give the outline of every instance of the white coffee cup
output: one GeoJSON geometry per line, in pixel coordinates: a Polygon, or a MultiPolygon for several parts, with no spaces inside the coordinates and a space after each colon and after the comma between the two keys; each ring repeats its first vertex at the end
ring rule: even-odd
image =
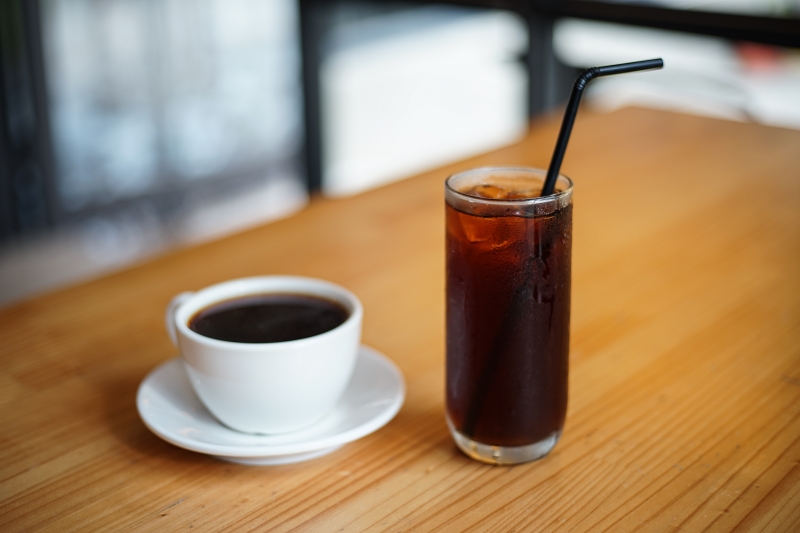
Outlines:
{"type": "Polygon", "coordinates": [[[268,276],[238,279],[214,285],[194,293],[188,292],[177,295],[168,306],[166,314],[167,331],[179,350],[190,381],[199,398],[214,416],[227,426],[242,432],[272,434],[293,431],[314,423],[331,411],[347,387],[353,371],[360,342],[363,308],[356,296],[340,286],[318,279],[288,276],[268,276]],[[344,323],[325,333],[292,341],[253,344],[223,341],[201,335],[189,328],[189,321],[197,312],[215,303],[246,296],[273,293],[285,293],[321,297],[341,304],[349,314],[344,323]]]}

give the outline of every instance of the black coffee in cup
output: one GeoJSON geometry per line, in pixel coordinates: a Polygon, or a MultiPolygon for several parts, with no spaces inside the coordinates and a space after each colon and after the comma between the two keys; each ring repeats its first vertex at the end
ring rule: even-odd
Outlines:
{"type": "Polygon", "coordinates": [[[211,338],[224,341],[244,343],[270,343],[290,341],[315,336],[336,328],[347,320],[349,312],[338,302],[319,297],[302,294],[275,293],[250,295],[215,303],[195,313],[188,322],[189,328],[199,334],[211,338]]]}

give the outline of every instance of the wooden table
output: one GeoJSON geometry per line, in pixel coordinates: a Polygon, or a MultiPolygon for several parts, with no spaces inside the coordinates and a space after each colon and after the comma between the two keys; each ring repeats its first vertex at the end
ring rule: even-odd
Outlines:
{"type": "Polygon", "coordinates": [[[138,530],[401,531],[800,531],[800,132],[629,108],[612,114],[581,114],[562,170],[576,181],[575,199],[570,405],[563,439],[546,459],[514,467],[493,467],[467,459],[453,445],[444,421],[444,178],[456,170],[491,164],[546,165],[557,133],[558,117],[542,118],[520,144],[348,199],[316,201],[296,216],[212,243],[176,252],[114,275],[26,301],[0,312],[0,531],[138,530]],[[236,277],[281,273],[317,276],[348,286],[365,304],[364,342],[393,358],[407,378],[407,400],[396,418],[382,429],[327,456],[304,463],[277,467],[249,467],[227,463],[170,445],[146,430],[135,409],[135,393],[145,374],[177,353],[163,330],[162,313],[172,294],[236,277]]]}

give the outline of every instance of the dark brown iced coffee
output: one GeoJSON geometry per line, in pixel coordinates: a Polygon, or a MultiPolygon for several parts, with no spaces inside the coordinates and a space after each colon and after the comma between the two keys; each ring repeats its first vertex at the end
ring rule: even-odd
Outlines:
{"type": "Polygon", "coordinates": [[[447,313],[447,419],[458,446],[473,458],[496,464],[511,464],[535,459],[548,453],[559,439],[567,408],[572,212],[570,179],[560,176],[555,195],[539,197],[545,172],[531,169],[492,168],[474,170],[451,176],[446,183],[447,313]]]}

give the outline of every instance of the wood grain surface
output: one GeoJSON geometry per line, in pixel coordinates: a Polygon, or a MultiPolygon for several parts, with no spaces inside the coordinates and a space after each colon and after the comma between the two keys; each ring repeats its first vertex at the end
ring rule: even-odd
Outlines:
{"type": "Polygon", "coordinates": [[[25,301],[0,312],[0,531],[631,531],[800,531],[800,132],[629,108],[612,114],[581,113],[562,170],[575,181],[570,400],[564,436],[551,454],[540,461],[512,467],[494,467],[472,461],[455,449],[444,422],[444,178],[454,171],[487,164],[546,166],[556,137],[558,117],[542,118],[519,144],[347,199],[317,199],[298,215],[212,243],[178,251],[108,277],[25,301]],[[232,278],[268,274],[295,274],[325,278],[349,287],[365,306],[364,342],[390,356],[405,373],[407,401],[395,419],[382,429],[327,456],[304,463],[277,467],[250,467],[227,463],[165,443],[146,429],[135,410],[137,385],[152,368],[177,354],[163,330],[163,309],[174,294],[232,278]]]}

